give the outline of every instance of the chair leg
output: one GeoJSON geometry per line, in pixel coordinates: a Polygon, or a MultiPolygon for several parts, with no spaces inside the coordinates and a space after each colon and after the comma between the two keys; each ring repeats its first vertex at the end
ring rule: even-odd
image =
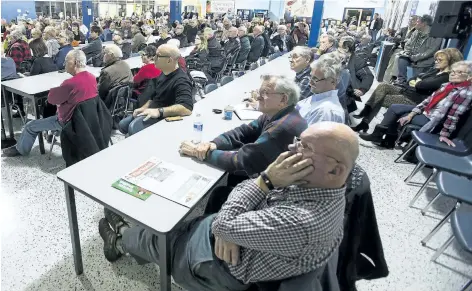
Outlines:
{"type": "Polygon", "coordinates": [[[394,162],[397,163],[401,162],[411,151],[415,149],[417,145],[416,144],[414,140],[412,139],[404,151],[394,162]]]}
{"type": "Polygon", "coordinates": [[[395,142],[395,146],[398,146],[403,135],[407,128],[407,126],[403,126],[403,127],[395,142]]]}
{"type": "Polygon", "coordinates": [[[461,203],[457,203],[455,207],[450,210],[445,216],[433,229],[421,242],[421,243],[424,247],[426,244],[439,230],[448,220],[450,217],[456,210],[460,204],[461,203]]]}
{"type": "Polygon", "coordinates": [[[433,172],[424,183],[412,200],[410,202],[409,207],[412,207],[421,194],[426,188],[431,181],[432,180],[436,177],[437,173],[437,169],[433,169],[433,172]]]}
{"type": "Polygon", "coordinates": [[[470,280],[470,281],[466,283],[466,285],[459,291],[472,291],[472,280],[470,280]]]}
{"type": "Polygon", "coordinates": [[[54,133],[53,136],[53,138],[51,143],[48,156],[48,160],[51,160],[52,152],[54,146],[56,141],[56,137],[54,133]]]}
{"type": "Polygon", "coordinates": [[[113,145],[113,142],[111,136],[110,139],[110,144],[113,145]]]}
{"type": "Polygon", "coordinates": [[[404,181],[404,182],[408,184],[411,180],[414,175],[415,175],[421,170],[425,167],[425,164],[419,162],[411,173],[404,181]]]}
{"type": "Polygon", "coordinates": [[[431,258],[432,263],[433,262],[436,261],[436,260],[449,246],[454,240],[455,239],[454,235],[452,235],[435,253],[431,258]]]}
{"type": "Polygon", "coordinates": [[[434,203],[441,195],[441,194],[439,191],[436,196],[421,210],[421,214],[424,216],[428,210],[430,206],[434,204],[434,203]]]}

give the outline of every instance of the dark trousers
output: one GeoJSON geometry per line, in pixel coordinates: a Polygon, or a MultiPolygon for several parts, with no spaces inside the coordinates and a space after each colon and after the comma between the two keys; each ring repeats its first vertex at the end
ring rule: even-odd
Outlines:
{"type": "Polygon", "coordinates": [[[370,34],[372,38],[371,41],[372,43],[376,41],[376,38],[379,30],[375,29],[371,29],[373,30],[370,30],[370,34]]]}
{"type": "MultiPolygon", "coordinates": [[[[411,105],[397,104],[393,104],[395,105],[390,106],[385,114],[383,119],[380,125],[388,127],[388,134],[396,135],[399,126],[398,119],[410,113],[415,106],[411,105]]],[[[425,115],[421,114],[416,114],[412,119],[410,123],[414,125],[423,126],[430,121],[425,115]]]]}
{"type": "Polygon", "coordinates": [[[403,57],[399,57],[398,62],[398,73],[397,80],[400,82],[406,82],[407,78],[407,68],[412,62],[409,58],[403,57]]]}
{"type": "Polygon", "coordinates": [[[247,176],[243,176],[235,175],[230,174],[228,177],[228,181],[227,186],[223,186],[217,187],[213,190],[209,197],[204,213],[204,215],[208,215],[216,213],[220,210],[223,204],[225,203],[234,187],[248,178],[247,176]]]}

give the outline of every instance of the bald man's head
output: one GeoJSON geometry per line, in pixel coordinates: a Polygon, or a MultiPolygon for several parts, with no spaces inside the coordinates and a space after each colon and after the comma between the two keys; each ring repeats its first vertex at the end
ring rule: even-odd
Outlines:
{"type": "Polygon", "coordinates": [[[170,44],[163,44],[157,49],[155,63],[156,68],[162,70],[164,74],[168,74],[174,71],[178,68],[178,61],[180,57],[180,52],[177,46],[170,44]]]}
{"type": "Polygon", "coordinates": [[[228,37],[231,38],[236,38],[238,35],[238,28],[234,27],[231,27],[228,31],[228,37]]]}
{"type": "Polygon", "coordinates": [[[352,169],[359,154],[359,148],[357,136],[349,127],[343,124],[331,122],[320,122],[312,125],[303,132],[300,137],[300,145],[297,150],[303,153],[304,158],[311,158],[313,161],[314,172],[305,179],[308,183],[308,187],[338,188],[344,185],[352,169]]]}

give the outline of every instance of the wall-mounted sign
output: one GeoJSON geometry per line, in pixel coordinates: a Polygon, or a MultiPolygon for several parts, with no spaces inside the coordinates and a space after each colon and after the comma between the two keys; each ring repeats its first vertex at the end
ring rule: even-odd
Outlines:
{"type": "Polygon", "coordinates": [[[210,2],[211,8],[212,9],[210,9],[212,13],[219,13],[223,14],[224,13],[228,13],[229,10],[234,11],[235,4],[234,1],[230,0],[213,0],[210,2]]]}

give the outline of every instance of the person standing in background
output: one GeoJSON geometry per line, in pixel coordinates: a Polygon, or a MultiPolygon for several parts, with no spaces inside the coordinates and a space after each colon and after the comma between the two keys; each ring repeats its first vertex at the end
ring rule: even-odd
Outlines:
{"type": "Polygon", "coordinates": [[[370,24],[369,28],[369,32],[371,36],[372,37],[371,42],[375,42],[378,33],[382,28],[383,24],[383,20],[377,12],[376,14],[375,12],[374,17],[370,24]]]}

